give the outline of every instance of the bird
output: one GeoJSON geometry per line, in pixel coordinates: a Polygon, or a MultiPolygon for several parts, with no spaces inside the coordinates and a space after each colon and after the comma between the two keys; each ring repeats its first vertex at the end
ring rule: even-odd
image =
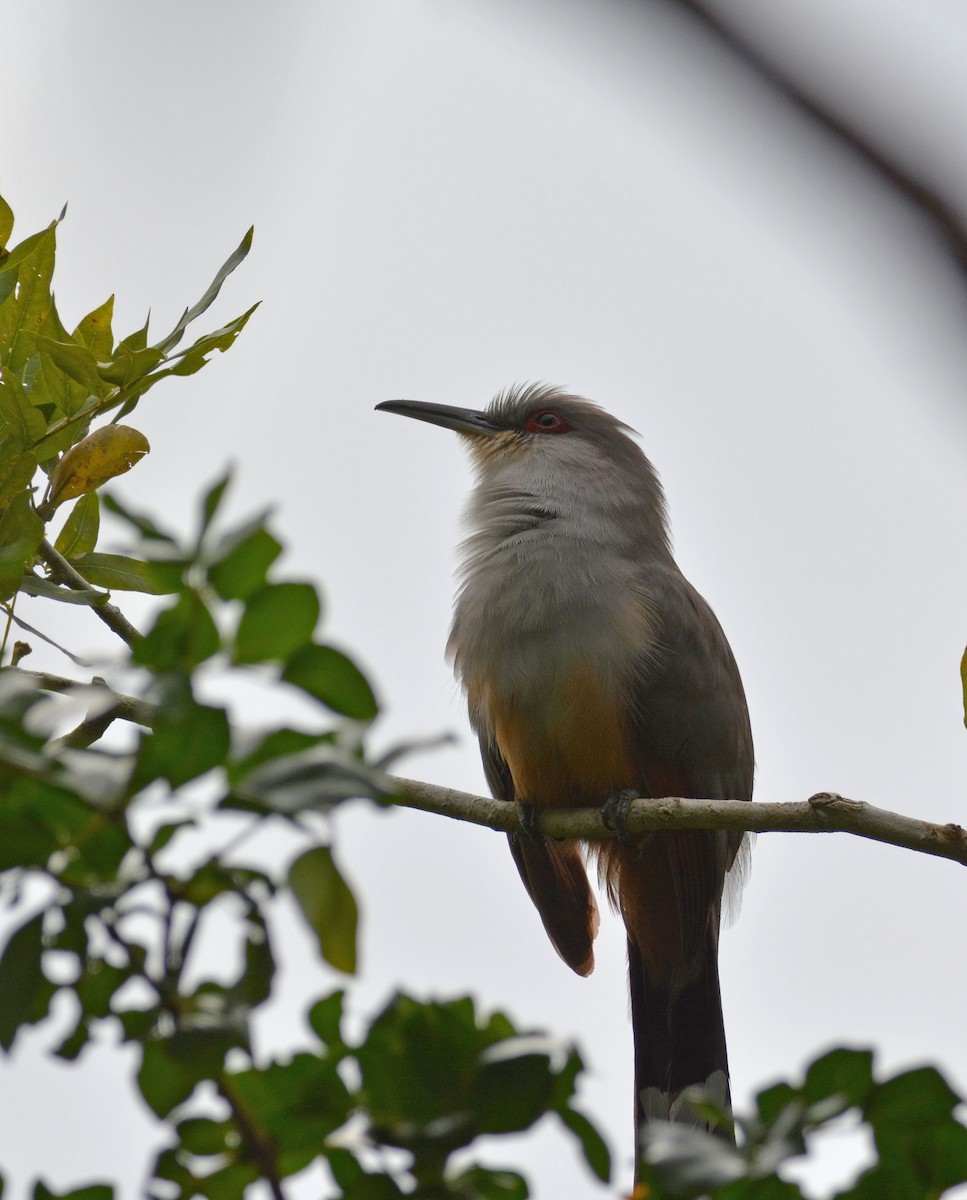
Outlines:
{"type": "Polygon", "coordinates": [[[477,480],[469,498],[457,593],[447,652],[466,697],[488,784],[495,797],[519,805],[522,829],[508,836],[513,859],[552,945],[566,964],[581,976],[591,973],[599,914],[587,867],[594,863],[604,891],[625,925],[634,1051],[636,1150],[645,1124],[657,1120],[703,1125],[692,1104],[696,1094],[730,1112],[729,1068],[718,969],[718,950],[725,884],[741,877],[748,861],[749,836],[722,830],[673,830],[629,835],[620,819],[630,796],[751,800],[753,785],[753,745],[748,706],[736,661],[718,619],[673,560],[663,486],[630,427],[596,404],[552,385],[531,383],[506,389],[484,410],[408,400],[385,401],[376,408],[456,431],[468,449],[477,480]],[[621,836],[586,844],[543,837],[538,830],[541,809],[602,808],[621,836]]]}

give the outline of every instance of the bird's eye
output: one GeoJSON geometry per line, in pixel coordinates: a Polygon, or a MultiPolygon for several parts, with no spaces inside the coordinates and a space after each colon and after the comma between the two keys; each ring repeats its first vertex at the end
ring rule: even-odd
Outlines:
{"type": "Polygon", "coordinates": [[[526,421],[525,430],[531,433],[553,433],[557,434],[570,432],[570,428],[558,412],[551,410],[541,410],[530,415],[526,421]]]}

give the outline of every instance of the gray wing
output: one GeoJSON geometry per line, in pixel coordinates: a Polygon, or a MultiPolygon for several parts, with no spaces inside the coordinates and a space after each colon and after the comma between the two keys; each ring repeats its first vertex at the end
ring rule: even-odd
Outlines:
{"type": "MultiPolygon", "coordinates": [[[[582,854],[574,842],[556,842],[540,836],[511,833],[508,837],[511,852],[523,882],[540,915],[549,939],[563,960],[579,975],[588,975],[594,967],[593,942],[599,923],[597,906],[589,884],[582,854]]],[[[508,766],[492,740],[480,733],[479,741],[485,774],[491,791],[495,798],[514,803],[517,799],[508,766]]]]}
{"type": "MultiPolygon", "coordinates": [[[[645,648],[630,677],[629,737],[636,766],[636,787],[643,795],[751,800],[754,768],[752,738],[746,699],[736,663],[724,633],[709,606],[673,565],[650,581],[660,622],[658,644],[645,648]]],[[[617,846],[604,849],[613,894],[619,894],[622,909],[639,928],[644,949],[654,940],[654,961],[678,959],[678,969],[686,973],[702,954],[709,927],[717,938],[724,879],[744,843],[743,835],[716,831],[676,831],[652,837],[633,860],[617,846]],[[658,890],[665,896],[671,890],[678,919],[659,928],[651,914],[667,909],[658,890]]]]}

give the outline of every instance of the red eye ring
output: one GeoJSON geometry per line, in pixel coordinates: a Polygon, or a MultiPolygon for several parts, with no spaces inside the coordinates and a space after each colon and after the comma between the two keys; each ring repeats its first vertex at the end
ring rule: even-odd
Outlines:
{"type": "Polygon", "coordinates": [[[550,409],[545,409],[529,414],[525,424],[525,431],[529,433],[549,434],[561,434],[570,432],[570,427],[559,413],[550,409]]]}

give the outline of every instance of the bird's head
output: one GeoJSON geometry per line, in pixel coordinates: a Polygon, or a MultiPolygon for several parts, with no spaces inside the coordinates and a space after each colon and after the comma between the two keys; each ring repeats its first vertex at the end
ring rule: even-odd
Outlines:
{"type": "Polygon", "coordinates": [[[456,431],[464,439],[482,481],[494,478],[508,468],[518,465],[526,470],[565,476],[574,481],[589,474],[614,483],[627,472],[636,481],[653,474],[638,445],[631,438],[632,429],[598,406],[564,390],[543,384],[516,386],[498,395],[487,409],[480,410],[407,400],[388,401],[377,405],[378,410],[396,413],[456,431]]]}

